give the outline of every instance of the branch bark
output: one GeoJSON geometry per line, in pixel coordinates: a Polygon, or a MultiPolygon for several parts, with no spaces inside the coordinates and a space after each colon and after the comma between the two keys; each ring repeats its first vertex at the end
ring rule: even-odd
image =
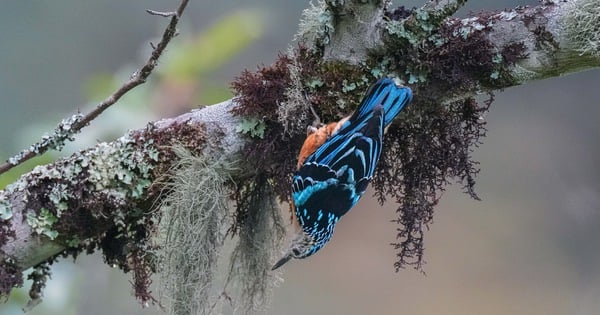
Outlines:
{"type": "MultiPolygon", "coordinates": [[[[383,51],[383,57],[394,60],[387,47],[400,43],[406,47],[404,56],[431,56],[426,76],[419,77],[421,67],[416,67],[420,60],[408,60],[408,67],[387,66],[379,68],[370,65],[368,70],[394,74],[413,87],[416,101],[422,98],[434,99],[440,103],[549,77],[558,76],[600,66],[600,53],[595,32],[600,24],[600,16],[586,17],[589,29],[580,29],[581,8],[600,7],[599,0],[573,0],[569,1],[546,1],[541,6],[484,14],[465,19],[445,18],[437,23],[433,14],[449,8],[435,1],[416,11],[400,12],[398,19],[385,14],[385,1],[329,1],[321,3],[305,15],[305,27],[301,36],[321,45],[323,59],[357,65],[368,63],[373,50],[383,51]],[[460,47],[451,44],[461,41],[467,44],[476,39],[485,41],[498,58],[491,60],[490,68],[482,72],[476,67],[465,74],[476,83],[454,90],[433,79],[437,74],[430,69],[447,69],[447,64],[439,65],[452,56],[460,56],[460,47]],[[440,50],[423,51],[424,42],[433,43],[439,39],[440,50]]],[[[143,217],[160,196],[161,184],[176,158],[170,148],[179,143],[200,156],[221,156],[232,162],[244,157],[243,146],[253,139],[235,130],[242,118],[231,113],[241,105],[235,100],[229,100],[179,116],[151,123],[144,129],[134,131],[111,143],[102,143],[54,163],[36,168],[0,193],[0,261],[24,270],[69,249],[99,240],[122,219],[140,219],[130,213],[142,209],[143,217]]],[[[465,1],[448,1],[452,12],[465,1]]],[[[290,84],[300,84],[314,78],[302,78],[290,84]]],[[[233,176],[254,172],[246,168],[233,176]]],[[[294,93],[283,93],[290,98],[294,93]]],[[[291,103],[290,99],[277,101],[291,103]]]]}
{"type": "Polygon", "coordinates": [[[170,148],[176,145],[183,145],[195,153],[209,156],[216,155],[228,156],[233,160],[238,158],[243,141],[234,131],[239,119],[228,112],[235,105],[231,100],[172,118],[164,119],[150,124],[147,128],[134,131],[110,143],[102,143],[51,164],[37,167],[0,192],[0,213],[7,219],[2,221],[11,224],[8,228],[17,234],[1,247],[0,262],[8,258],[23,271],[65,250],[74,237],[80,241],[103,234],[109,229],[113,218],[137,207],[147,208],[157,196],[157,191],[149,189],[152,182],[160,178],[173,162],[170,148]],[[42,208],[59,209],[56,223],[51,225],[37,224],[27,220],[27,214],[40,213],[42,208]],[[139,172],[141,168],[161,169],[161,172],[139,172]],[[87,213],[85,218],[72,217],[83,211],[87,213]],[[61,203],[68,203],[68,209],[60,210],[61,203]],[[62,230],[60,235],[54,235],[57,229],[62,230]],[[158,154],[164,157],[158,161],[158,154]]]}

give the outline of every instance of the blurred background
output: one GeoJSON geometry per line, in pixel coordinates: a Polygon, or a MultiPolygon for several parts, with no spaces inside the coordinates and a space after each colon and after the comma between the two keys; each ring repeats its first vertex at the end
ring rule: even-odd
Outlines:
{"type": "MultiPolygon", "coordinates": [[[[600,303],[600,149],[598,137],[600,70],[595,70],[518,86],[499,93],[487,117],[489,132],[474,157],[482,163],[477,188],[482,201],[473,201],[460,192],[458,185],[450,186],[436,210],[434,222],[426,236],[426,276],[410,268],[394,273],[395,252],[389,244],[395,240],[394,205],[379,206],[375,201],[366,198],[346,216],[326,250],[307,260],[290,262],[285,268],[284,281],[275,291],[269,314],[598,314],[600,303]]],[[[39,139],[43,133],[53,128],[62,118],[79,110],[86,112],[121,83],[147,58],[151,42],[156,42],[168,20],[146,14],[144,9],[173,10],[177,0],[114,1],[62,1],[4,1],[0,16],[0,160],[4,160],[39,139]]],[[[124,98],[77,138],[62,154],[116,137],[153,119],[171,116],[203,104],[212,104],[231,97],[227,84],[244,69],[272,63],[278,52],[286,50],[308,1],[277,1],[273,0],[223,1],[191,1],[182,21],[180,32],[151,81],[124,98]]],[[[156,307],[142,309],[131,295],[130,276],[103,264],[100,255],[82,256],[75,262],[64,260],[52,267],[54,277],[48,282],[43,303],[29,314],[162,314],[156,307]]],[[[487,9],[500,9],[523,5],[535,5],[538,1],[472,1],[460,14],[487,9]]],[[[0,304],[0,314],[19,314],[27,301],[27,290],[15,290],[6,304],[0,304]]],[[[0,177],[0,188],[16,179],[18,171],[0,177]]],[[[56,159],[56,152],[34,160],[28,167],[56,159]]],[[[417,7],[422,1],[394,2],[417,7]]]]}

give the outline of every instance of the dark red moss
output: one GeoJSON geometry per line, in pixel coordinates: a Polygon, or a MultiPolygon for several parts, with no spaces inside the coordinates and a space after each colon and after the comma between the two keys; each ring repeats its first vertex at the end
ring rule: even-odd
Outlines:
{"type": "Polygon", "coordinates": [[[43,289],[46,287],[46,284],[51,275],[50,268],[50,262],[44,262],[34,267],[33,270],[27,277],[28,280],[32,280],[32,284],[29,291],[29,295],[32,300],[37,300],[41,298],[43,289]]]}
{"type": "MultiPolygon", "coordinates": [[[[383,60],[390,57],[388,70],[396,74],[409,83],[410,75],[425,77],[414,84],[427,89],[429,95],[439,96],[451,94],[458,95],[465,92],[471,93],[481,88],[498,89],[515,84],[510,74],[510,68],[517,62],[527,57],[525,53],[526,48],[523,43],[517,43],[504,47],[498,47],[488,39],[489,25],[493,24],[493,20],[498,18],[497,12],[479,12],[477,16],[477,29],[463,25],[459,19],[448,20],[440,25],[430,32],[416,31],[411,33],[410,28],[406,30],[410,36],[422,36],[422,42],[412,45],[407,38],[391,34],[384,34],[385,48],[373,51],[369,63],[374,66],[381,64],[383,60]],[[498,58],[499,53],[503,59],[498,58]]],[[[407,24],[418,29],[417,25],[407,24]]],[[[409,22],[414,21],[409,18],[409,22]]]]}
{"type": "Polygon", "coordinates": [[[420,269],[423,263],[424,234],[432,220],[434,209],[446,186],[453,179],[461,183],[468,194],[478,200],[474,187],[476,174],[480,171],[471,156],[472,149],[478,146],[485,134],[485,122],[479,117],[488,109],[488,103],[481,105],[471,98],[444,105],[417,99],[412,103],[389,129],[384,140],[384,149],[372,185],[381,204],[389,198],[398,203],[398,218],[394,221],[399,224],[397,239],[393,244],[399,258],[395,264],[396,270],[408,265],[420,269]]]}
{"type": "Polygon", "coordinates": [[[385,17],[391,20],[398,21],[405,19],[412,15],[414,11],[414,7],[413,9],[408,9],[404,6],[400,6],[390,10],[386,10],[384,13],[385,17]]]}
{"type": "MultiPolygon", "coordinates": [[[[480,29],[465,28],[459,20],[450,20],[437,26],[430,33],[404,28],[407,32],[403,37],[385,33],[385,47],[371,52],[368,63],[372,68],[384,65],[385,71],[395,74],[406,81],[417,79],[410,85],[415,95],[412,103],[389,128],[384,140],[384,149],[372,184],[380,203],[389,198],[398,203],[396,223],[399,224],[397,238],[392,244],[397,251],[396,270],[410,265],[420,269],[423,263],[424,234],[432,220],[434,210],[447,184],[457,180],[471,197],[478,199],[475,190],[475,177],[479,171],[478,162],[473,160],[472,152],[481,142],[486,133],[485,122],[482,118],[493,100],[493,95],[486,101],[479,103],[472,97],[441,105],[437,100],[458,97],[487,89],[492,90],[515,84],[509,69],[526,56],[524,43],[516,43],[503,47],[498,47],[488,39],[487,33],[490,20],[497,18],[497,14],[491,12],[478,14],[480,29]],[[419,35],[422,40],[413,46],[407,38],[416,39],[419,35]]],[[[405,19],[414,23],[418,18],[404,17],[409,12],[402,7],[396,15],[398,20],[405,19]]],[[[409,28],[418,26],[408,23],[409,28]]]]}
{"type": "Polygon", "coordinates": [[[8,243],[8,242],[12,237],[12,239],[16,238],[16,234],[14,230],[13,231],[11,221],[10,219],[6,220],[0,219],[0,248],[3,248],[4,245],[8,243]]]}
{"type": "Polygon", "coordinates": [[[132,281],[135,297],[139,300],[142,305],[146,305],[150,302],[154,304],[159,302],[153,297],[150,287],[152,283],[151,277],[156,271],[156,267],[151,258],[153,256],[148,254],[147,248],[143,248],[148,244],[143,242],[138,244],[137,244],[130,254],[129,257],[130,264],[133,271],[133,281],[132,281]]]}
{"type": "Polygon", "coordinates": [[[270,66],[262,67],[255,72],[244,70],[239,77],[236,78],[231,85],[236,95],[236,102],[241,105],[231,110],[235,115],[246,117],[263,117],[270,120],[274,120],[276,114],[278,103],[285,100],[285,91],[291,85],[291,81],[288,67],[291,62],[290,58],[284,55],[279,55],[278,59],[270,66]]]}
{"type": "Polygon", "coordinates": [[[525,53],[526,47],[522,41],[517,43],[512,43],[504,47],[501,52],[504,61],[505,61],[507,66],[513,66],[519,61],[523,59],[528,57],[528,53],[525,53]]]}
{"type": "Polygon", "coordinates": [[[19,267],[15,264],[7,261],[8,260],[2,260],[0,263],[0,299],[8,297],[10,293],[13,288],[21,287],[23,284],[23,276],[22,272],[19,267]]]}
{"type": "MultiPolygon", "coordinates": [[[[180,146],[192,153],[198,155],[206,148],[207,142],[207,134],[205,124],[182,122],[180,123],[174,123],[163,129],[159,130],[151,123],[147,126],[145,131],[136,133],[132,135],[137,147],[142,148],[149,139],[152,139],[153,145],[158,151],[158,161],[150,161],[154,166],[152,173],[154,178],[161,178],[168,180],[165,176],[171,173],[172,163],[178,160],[177,156],[173,149],[176,146],[180,146]]],[[[160,197],[163,187],[159,185],[152,185],[148,191],[149,199],[160,197]]],[[[213,139],[220,138],[219,135],[215,135],[213,139]]]]}
{"type": "Polygon", "coordinates": [[[559,43],[555,40],[554,35],[550,32],[543,26],[537,26],[532,32],[536,39],[535,44],[536,48],[540,49],[559,50],[559,43]]]}

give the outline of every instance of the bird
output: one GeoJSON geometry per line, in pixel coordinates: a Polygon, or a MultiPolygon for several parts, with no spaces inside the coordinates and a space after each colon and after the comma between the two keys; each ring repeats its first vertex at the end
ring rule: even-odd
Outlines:
{"type": "Polygon", "coordinates": [[[290,245],[282,258],[273,265],[272,270],[279,268],[293,258],[298,259],[309,257],[321,249],[332,237],[334,229],[340,218],[350,210],[361,198],[374,174],[375,168],[381,153],[384,130],[412,99],[412,91],[409,87],[398,86],[392,78],[382,78],[370,86],[356,111],[351,115],[337,122],[330,123],[319,128],[309,127],[307,138],[300,151],[297,167],[292,179],[292,189],[291,200],[297,230],[290,245]]]}

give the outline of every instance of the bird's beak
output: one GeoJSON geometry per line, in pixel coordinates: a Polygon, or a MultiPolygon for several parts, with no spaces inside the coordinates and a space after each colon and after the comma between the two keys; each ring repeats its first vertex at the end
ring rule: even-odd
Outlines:
{"type": "Polygon", "coordinates": [[[292,257],[291,253],[288,253],[287,255],[282,258],[272,267],[272,271],[277,269],[283,265],[291,259],[292,257]]]}

